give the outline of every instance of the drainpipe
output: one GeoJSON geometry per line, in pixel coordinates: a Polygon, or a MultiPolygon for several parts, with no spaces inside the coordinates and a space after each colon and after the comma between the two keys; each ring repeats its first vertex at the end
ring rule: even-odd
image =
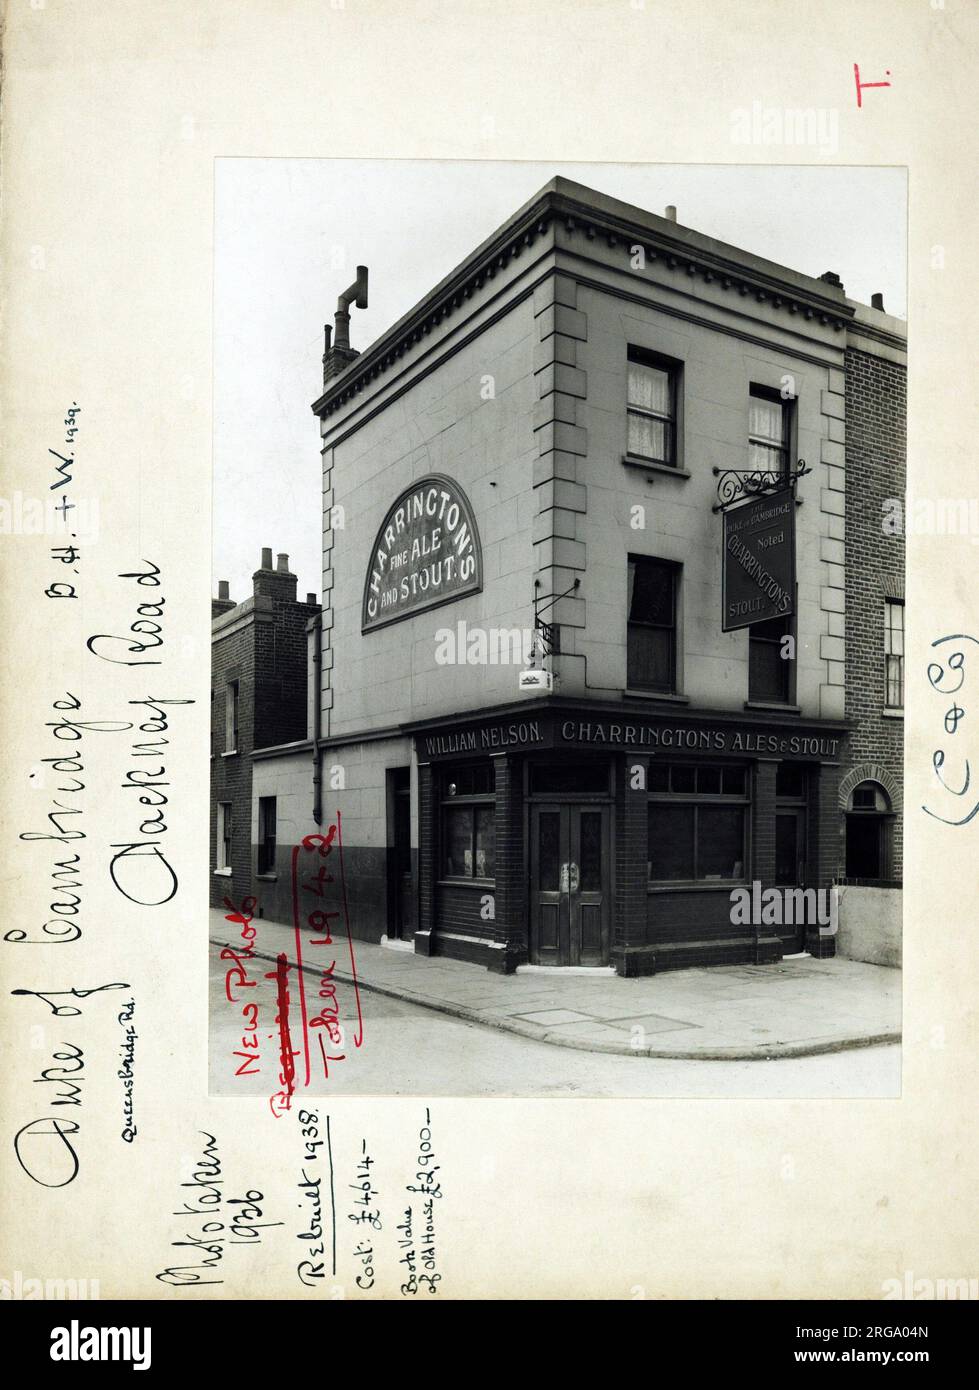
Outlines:
{"type": "Polygon", "coordinates": [[[313,745],[313,822],[318,826],[322,824],[322,784],[320,742],[321,733],[322,661],[322,613],[316,615],[313,636],[314,700],[312,741],[313,745]]]}

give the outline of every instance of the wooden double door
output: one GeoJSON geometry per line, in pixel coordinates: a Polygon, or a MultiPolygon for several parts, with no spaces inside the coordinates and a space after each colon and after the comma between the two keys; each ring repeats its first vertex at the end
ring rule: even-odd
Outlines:
{"type": "Polygon", "coordinates": [[[534,804],[531,809],[530,842],[530,916],[529,949],[531,963],[560,966],[603,966],[608,963],[611,884],[610,807],[606,804],[534,804]]]}

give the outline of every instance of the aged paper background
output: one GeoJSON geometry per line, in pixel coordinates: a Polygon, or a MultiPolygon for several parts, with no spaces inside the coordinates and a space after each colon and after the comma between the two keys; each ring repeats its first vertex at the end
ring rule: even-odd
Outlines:
{"type": "MultiPolygon", "coordinates": [[[[180,887],[166,907],[137,909],[108,880],[109,846],[136,838],[137,817],[120,783],[129,736],[97,730],[84,733],[84,938],[72,944],[3,943],[5,989],[64,990],[124,981],[131,990],[85,999],[81,1017],[56,1018],[39,999],[5,993],[3,1275],[99,1279],[102,1297],[283,1297],[301,1294],[285,1239],[237,1251],[222,1262],[223,1285],[174,1292],[153,1276],[179,1259],[174,1212],[207,1132],[218,1137],[229,1192],[261,1189],[270,1220],[291,1219],[301,1158],[296,1125],[274,1122],[261,1103],[206,1098],[207,792],[211,522],[211,311],[213,160],[220,156],[763,162],[818,161],[815,149],[731,144],[731,111],[751,105],[839,110],[838,163],[908,165],[910,178],[910,492],[919,497],[975,494],[974,134],[977,10],[958,0],[825,0],[820,6],[548,0],[250,0],[240,3],[13,0],[5,15],[3,116],[4,495],[48,496],[66,408],[78,402],[76,495],[99,500],[100,539],[83,554],[78,601],[44,599],[56,570],[44,536],[3,536],[4,929],[36,934],[49,902],[51,857],[17,835],[43,829],[51,789],[33,771],[52,751],[52,703],[72,691],[88,721],[124,720],[133,698],[194,699],[171,715],[167,847],[180,887]],[[54,1189],[29,1181],[12,1156],[15,1131],[49,1109],[39,1070],[62,1041],[83,1046],[87,1064],[74,1182],[54,1189]],[[135,615],[134,571],[149,560],[161,568],[165,664],[136,671],[93,659],[84,646],[90,634],[125,632],[135,615]],[[136,1000],[135,1144],[121,1143],[118,1000],[136,1000]],[[856,108],[853,62],[866,80],[891,79],[856,108]]],[[[976,550],[967,537],[909,540],[904,1096],[898,1101],[435,1101],[431,1123],[441,1166],[440,1255],[444,1297],[880,1297],[885,1279],[975,1277],[976,867],[977,821],[955,830],[920,814],[945,713],[926,683],[929,643],[946,632],[976,633],[976,550]]],[[[337,1171],[348,1172],[365,1135],[391,1189],[411,1172],[425,1100],[332,1102],[337,1171]]],[[[976,723],[979,675],[959,698],[976,723]]],[[[332,1296],[355,1296],[349,1263],[332,1296]]],[[[337,287],[310,285],[329,313],[337,287]]],[[[399,1296],[390,1262],[385,1292],[399,1296]]]]}

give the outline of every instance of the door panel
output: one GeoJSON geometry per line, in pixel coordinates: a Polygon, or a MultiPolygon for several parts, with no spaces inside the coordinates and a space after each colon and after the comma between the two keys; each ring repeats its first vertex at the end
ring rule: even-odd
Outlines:
{"type": "Polygon", "coordinates": [[[531,905],[530,955],[532,963],[559,965],[602,965],[607,963],[610,888],[609,877],[609,808],[602,806],[588,807],[562,806],[534,806],[531,818],[531,905]]]}
{"type": "Polygon", "coordinates": [[[566,963],[562,958],[566,947],[569,907],[567,887],[567,869],[569,833],[568,807],[537,807],[533,811],[531,843],[531,896],[533,924],[531,934],[530,951],[532,963],[555,965],[566,963]]]}
{"type": "MultiPolygon", "coordinates": [[[[807,872],[806,859],[806,811],[797,808],[789,810],[776,810],[775,881],[777,886],[805,888],[807,872]]],[[[805,950],[806,927],[804,922],[785,923],[775,928],[783,943],[783,949],[789,953],[805,950]]]]}

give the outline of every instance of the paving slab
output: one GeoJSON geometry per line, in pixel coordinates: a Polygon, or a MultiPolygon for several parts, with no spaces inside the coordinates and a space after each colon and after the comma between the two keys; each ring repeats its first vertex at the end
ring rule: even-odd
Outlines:
{"type": "MultiPolygon", "coordinates": [[[[698,967],[636,978],[535,971],[504,976],[470,963],[420,956],[374,944],[354,942],[357,978],[363,991],[403,1000],[458,1018],[560,1046],[635,1056],[709,1060],[751,1060],[816,1054],[901,1040],[901,971],[837,958],[817,960],[803,955],[774,965],[698,967]]],[[[262,918],[256,956],[274,961],[279,950],[293,958],[293,928],[262,918]]],[[[211,940],[218,947],[228,940],[223,913],[211,911],[211,940]]],[[[350,984],[349,962],[338,961],[333,978],[350,984]]],[[[317,976],[317,967],[304,962],[304,969],[317,976]]]]}

